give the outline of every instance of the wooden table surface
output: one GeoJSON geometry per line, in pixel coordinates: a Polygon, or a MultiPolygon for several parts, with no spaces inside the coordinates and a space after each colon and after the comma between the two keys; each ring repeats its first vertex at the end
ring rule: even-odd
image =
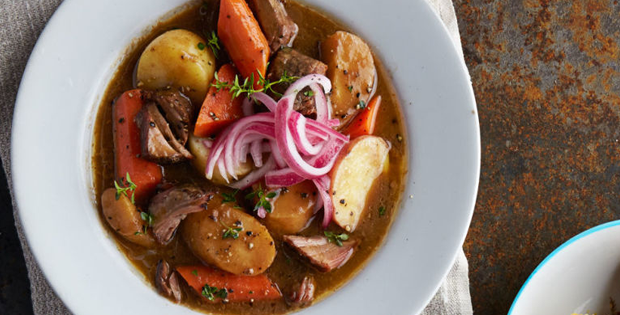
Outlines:
{"type": "Polygon", "coordinates": [[[587,0],[561,1],[535,0],[454,0],[466,62],[470,72],[479,110],[482,144],[482,168],[478,199],[471,227],[464,248],[469,259],[472,301],[476,315],[506,314],[519,289],[532,271],[554,249],[576,234],[599,224],[620,218],[620,45],[620,6],[617,1],[587,0]]]}

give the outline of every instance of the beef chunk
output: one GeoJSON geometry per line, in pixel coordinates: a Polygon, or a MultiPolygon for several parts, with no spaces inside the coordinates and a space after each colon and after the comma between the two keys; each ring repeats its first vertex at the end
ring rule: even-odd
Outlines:
{"type": "MultiPolygon", "coordinates": [[[[311,74],[318,74],[325,75],[328,66],[318,60],[312,58],[292,49],[281,49],[272,62],[268,74],[268,79],[274,81],[279,80],[285,73],[290,76],[302,77],[311,74]]],[[[306,116],[316,113],[316,109],[314,101],[314,97],[304,94],[311,89],[307,88],[298,94],[294,105],[294,109],[306,116]]],[[[273,88],[280,93],[284,93],[288,86],[283,85],[279,85],[273,88]]]]}
{"type": "Polygon", "coordinates": [[[177,91],[162,91],[158,92],[152,93],[151,99],[159,106],[171,128],[176,136],[176,138],[181,145],[185,145],[189,136],[189,125],[192,118],[193,107],[189,99],[177,91]]]}
{"type": "Polygon", "coordinates": [[[189,151],[184,147],[189,137],[189,124],[192,118],[192,106],[189,100],[187,99],[178,92],[159,92],[143,91],[142,96],[146,104],[136,116],[136,123],[139,127],[141,132],[141,157],[155,162],[161,164],[171,164],[194,158],[189,151]]]}
{"type": "Polygon", "coordinates": [[[191,153],[182,145],[177,140],[171,130],[167,122],[154,103],[150,103],[145,105],[141,111],[136,116],[136,123],[140,129],[141,137],[141,157],[155,162],[161,164],[168,164],[175,163],[192,158],[191,153]]]}
{"type": "Polygon", "coordinates": [[[181,291],[178,279],[176,272],[171,269],[168,263],[164,260],[159,260],[156,270],[156,276],[155,281],[157,289],[164,296],[173,298],[177,303],[181,301],[181,291]]]}
{"type": "Polygon", "coordinates": [[[284,6],[279,0],[249,0],[248,3],[257,18],[268,41],[272,54],[276,52],[282,47],[288,47],[292,46],[294,40],[297,35],[299,28],[288,15],[284,6]]]}
{"type": "Polygon", "coordinates": [[[287,304],[292,306],[303,307],[309,306],[313,302],[314,298],[315,289],[316,287],[314,278],[310,276],[306,276],[299,285],[286,300],[287,304]]]}
{"type": "Polygon", "coordinates": [[[171,240],[180,223],[188,214],[198,212],[204,210],[208,201],[212,198],[212,194],[206,192],[198,187],[190,185],[175,187],[169,189],[154,196],[149,205],[149,211],[153,218],[153,234],[158,243],[165,244],[171,240]]]}
{"type": "Polygon", "coordinates": [[[284,241],[296,250],[299,254],[308,259],[311,264],[316,267],[319,271],[326,272],[339,268],[347,262],[353,254],[358,244],[358,241],[354,240],[343,242],[342,247],[330,242],[327,237],[321,236],[306,237],[302,236],[287,235],[283,237],[284,241]]]}

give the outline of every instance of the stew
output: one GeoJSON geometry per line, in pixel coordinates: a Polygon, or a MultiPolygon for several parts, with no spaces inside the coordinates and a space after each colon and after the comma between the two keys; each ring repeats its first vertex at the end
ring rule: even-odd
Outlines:
{"type": "Polygon", "coordinates": [[[274,0],[209,0],[191,5],[173,17],[154,26],[151,32],[129,49],[107,89],[100,106],[94,130],[93,169],[97,208],[104,226],[127,257],[163,297],[200,311],[221,314],[284,314],[313,304],[329,295],[358,273],[382,244],[401,201],[407,165],[406,135],[401,110],[389,77],[366,41],[332,18],[298,2],[274,0]]]}

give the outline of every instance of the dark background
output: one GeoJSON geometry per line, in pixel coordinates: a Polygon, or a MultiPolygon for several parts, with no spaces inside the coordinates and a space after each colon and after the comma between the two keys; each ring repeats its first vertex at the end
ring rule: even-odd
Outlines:
{"type": "Polygon", "coordinates": [[[0,314],[6,315],[19,314],[33,314],[30,296],[30,290],[25,263],[14,223],[11,200],[5,176],[4,171],[0,169],[0,314]]]}
{"type": "MultiPolygon", "coordinates": [[[[475,213],[464,248],[469,261],[472,298],[475,314],[485,315],[506,314],[520,287],[537,265],[555,248],[576,234],[599,224],[620,218],[620,22],[620,6],[616,0],[586,0],[564,1],[532,0],[454,0],[466,63],[470,72],[479,112],[482,140],[482,168],[479,193],[475,213]]],[[[4,178],[0,179],[0,314],[32,314],[28,282],[21,251],[15,231],[10,202],[4,178]]]]}

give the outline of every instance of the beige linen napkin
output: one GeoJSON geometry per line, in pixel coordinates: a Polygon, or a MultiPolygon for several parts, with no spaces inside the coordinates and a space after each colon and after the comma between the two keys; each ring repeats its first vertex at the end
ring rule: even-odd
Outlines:
{"type": "MultiPolygon", "coordinates": [[[[0,119],[0,154],[10,187],[12,188],[10,166],[10,137],[13,108],[20,80],[30,53],[37,39],[46,23],[62,0],[1,0],[0,5],[0,119]]],[[[422,314],[427,315],[451,315],[472,314],[471,298],[469,292],[468,265],[464,254],[461,250],[457,257],[455,264],[441,288],[422,314]]],[[[30,280],[34,313],[40,315],[71,314],[55,294],[45,279],[31,253],[23,233],[16,205],[12,204],[15,218],[16,226],[24,254],[30,280]]],[[[446,25],[458,50],[462,54],[458,29],[455,13],[451,0],[428,0],[446,25]]]]}

